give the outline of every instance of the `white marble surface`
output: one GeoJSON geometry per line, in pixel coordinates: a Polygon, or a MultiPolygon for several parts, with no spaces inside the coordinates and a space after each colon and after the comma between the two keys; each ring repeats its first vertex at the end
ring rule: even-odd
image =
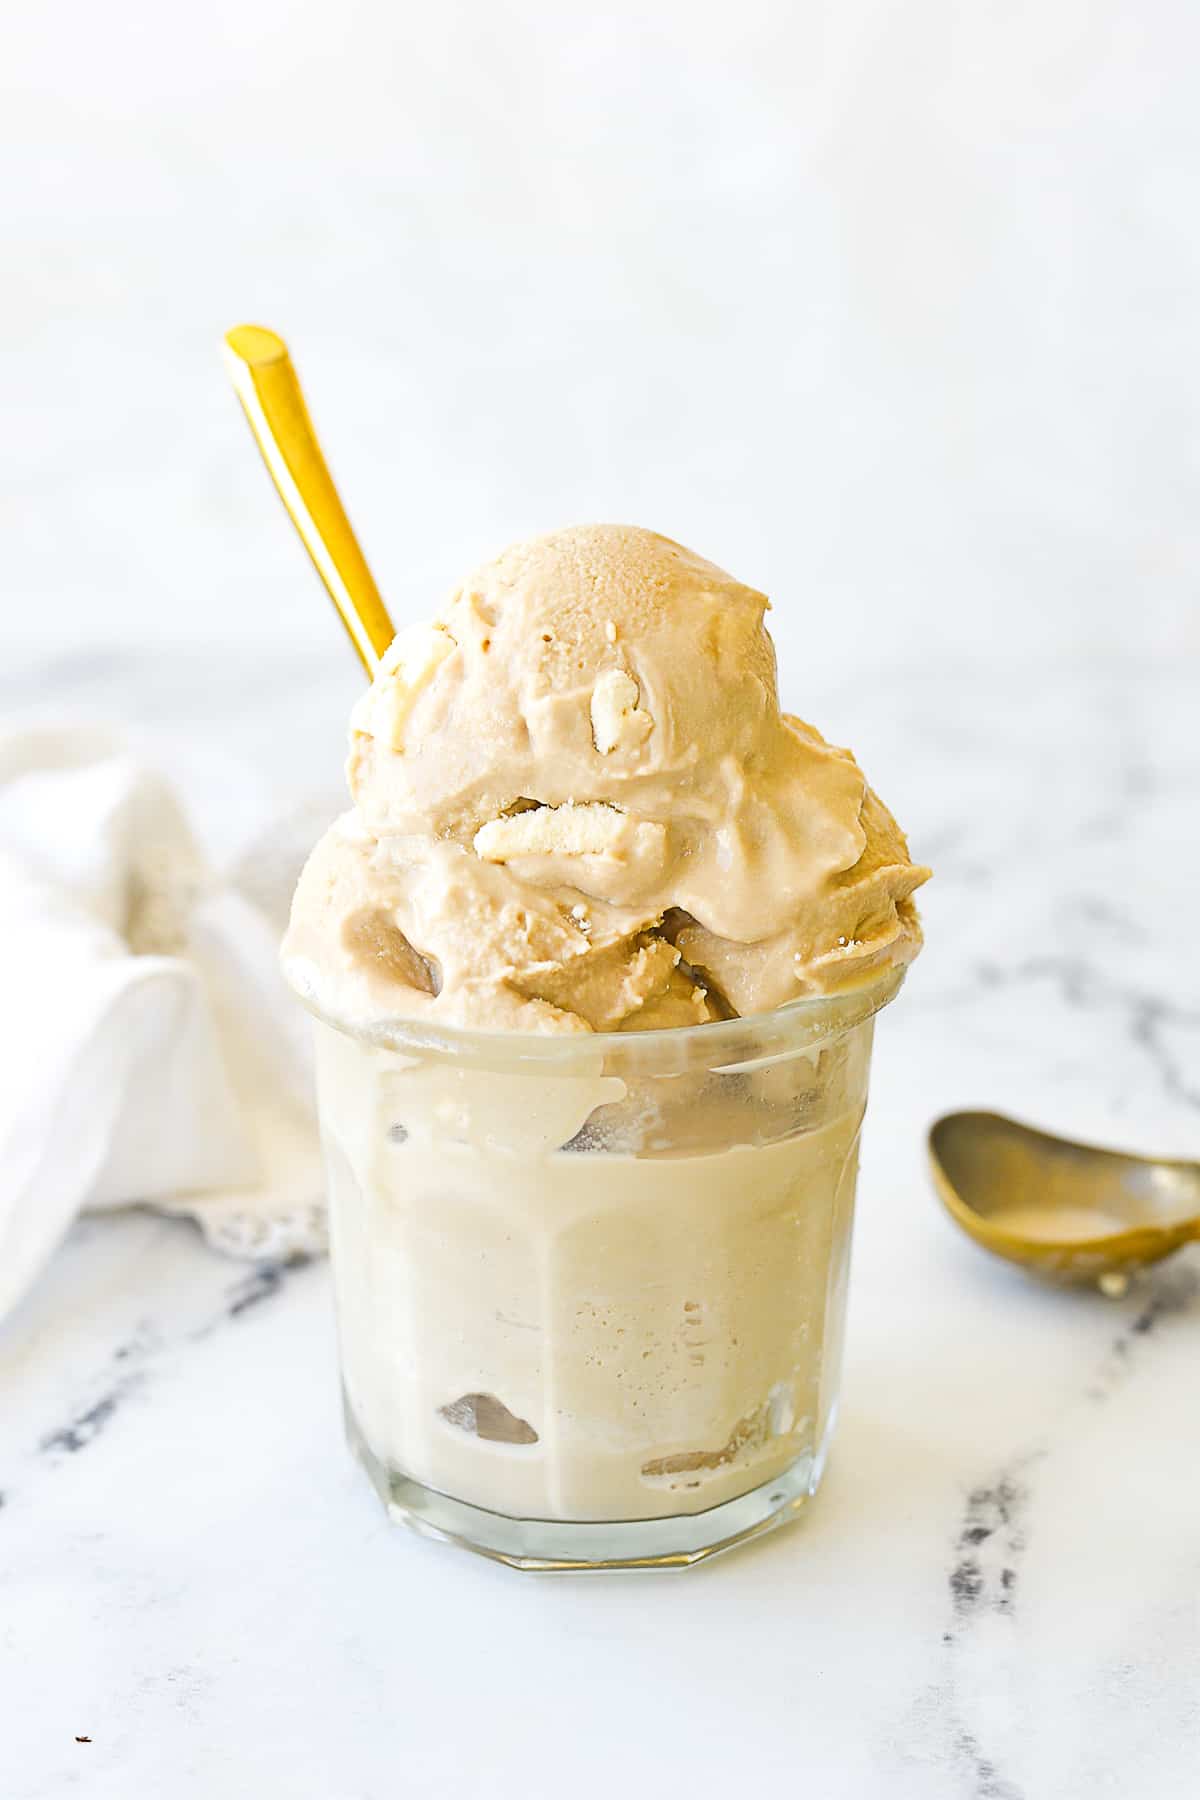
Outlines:
{"type": "MultiPolygon", "coordinates": [[[[1195,1155],[1200,1149],[1200,990],[1191,918],[1199,876],[1194,666],[975,664],[817,690],[790,665],[786,691],[835,736],[852,742],[938,872],[925,904],[929,949],[881,1027],[863,1162],[842,1428],[824,1491],[799,1527],[685,1576],[528,1579],[391,1529],[340,1445],[327,1267],[241,1269],[207,1252],[192,1228],[139,1213],[84,1221],[0,1337],[0,1789],[6,1800],[199,1800],[244,1793],[298,1800],[522,1800],[797,1790],[829,1800],[1191,1800],[1200,1767],[1200,1252],[1186,1252],[1121,1302],[1032,1288],[956,1238],[935,1207],[923,1163],[923,1129],[943,1108],[983,1102],[1095,1138],[1195,1155]]],[[[264,712],[247,706],[261,672],[236,657],[145,660],[117,654],[27,667],[0,699],[39,697],[135,720],[189,785],[208,834],[227,853],[334,768],[353,670],[329,658],[283,660],[264,712]],[[241,791],[224,778],[250,758],[256,774],[241,791]]]]}

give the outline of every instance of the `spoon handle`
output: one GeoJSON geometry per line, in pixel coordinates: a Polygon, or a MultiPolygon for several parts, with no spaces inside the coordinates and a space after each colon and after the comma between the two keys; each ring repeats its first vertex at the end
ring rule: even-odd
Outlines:
{"type": "Polygon", "coordinates": [[[368,675],[373,675],[395,630],[348,519],[321,450],[285,342],[273,332],[255,325],[240,325],[225,334],[225,353],[232,381],[275,486],[347,630],[368,675]]]}

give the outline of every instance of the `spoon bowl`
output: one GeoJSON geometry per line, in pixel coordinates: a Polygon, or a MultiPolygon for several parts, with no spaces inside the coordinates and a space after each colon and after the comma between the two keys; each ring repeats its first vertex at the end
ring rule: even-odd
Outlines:
{"type": "Polygon", "coordinates": [[[937,1191],[952,1220],[984,1249],[1039,1276],[1059,1283],[1097,1283],[1115,1292],[1135,1269],[1166,1257],[1200,1235],[1200,1163],[1140,1156],[1066,1140],[992,1112],[957,1112],[938,1119],[929,1132],[930,1161],[937,1191]]]}

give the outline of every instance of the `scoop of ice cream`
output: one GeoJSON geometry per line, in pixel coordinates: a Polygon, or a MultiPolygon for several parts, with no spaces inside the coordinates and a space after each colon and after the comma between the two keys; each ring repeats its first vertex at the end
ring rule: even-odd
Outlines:
{"type": "Polygon", "coordinates": [[[300,883],[285,952],[295,978],[332,1011],[414,1013],[490,1028],[604,1030],[680,1024],[771,1008],[803,993],[852,985],[915,955],[921,940],[911,894],[929,872],[910,863],[904,838],[849,754],[779,708],[773,647],[763,623],[767,599],[669,539],[632,527],[588,525],[512,546],[466,582],[432,623],[400,632],[353,716],[348,773],[356,811],[320,845],[300,883]]]}

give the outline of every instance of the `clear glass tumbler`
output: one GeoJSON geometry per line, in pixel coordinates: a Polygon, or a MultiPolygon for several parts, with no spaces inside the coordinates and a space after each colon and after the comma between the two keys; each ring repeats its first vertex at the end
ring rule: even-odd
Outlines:
{"type": "Polygon", "coordinates": [[[363,1033],[317,1018],[318,1088],[328,1174],[332,1255],[349,1441],[394,1518],[517,1567],[537,1570],[685,1566],[793,1518],[818,1487],[835,1421],[857,1161],[875,1013],[901,985],[894,973],[852,994],[801,1001],[764,1016],[667,1031],[544,1038],[425,1028],[392,1018],[363,1033]]]}

